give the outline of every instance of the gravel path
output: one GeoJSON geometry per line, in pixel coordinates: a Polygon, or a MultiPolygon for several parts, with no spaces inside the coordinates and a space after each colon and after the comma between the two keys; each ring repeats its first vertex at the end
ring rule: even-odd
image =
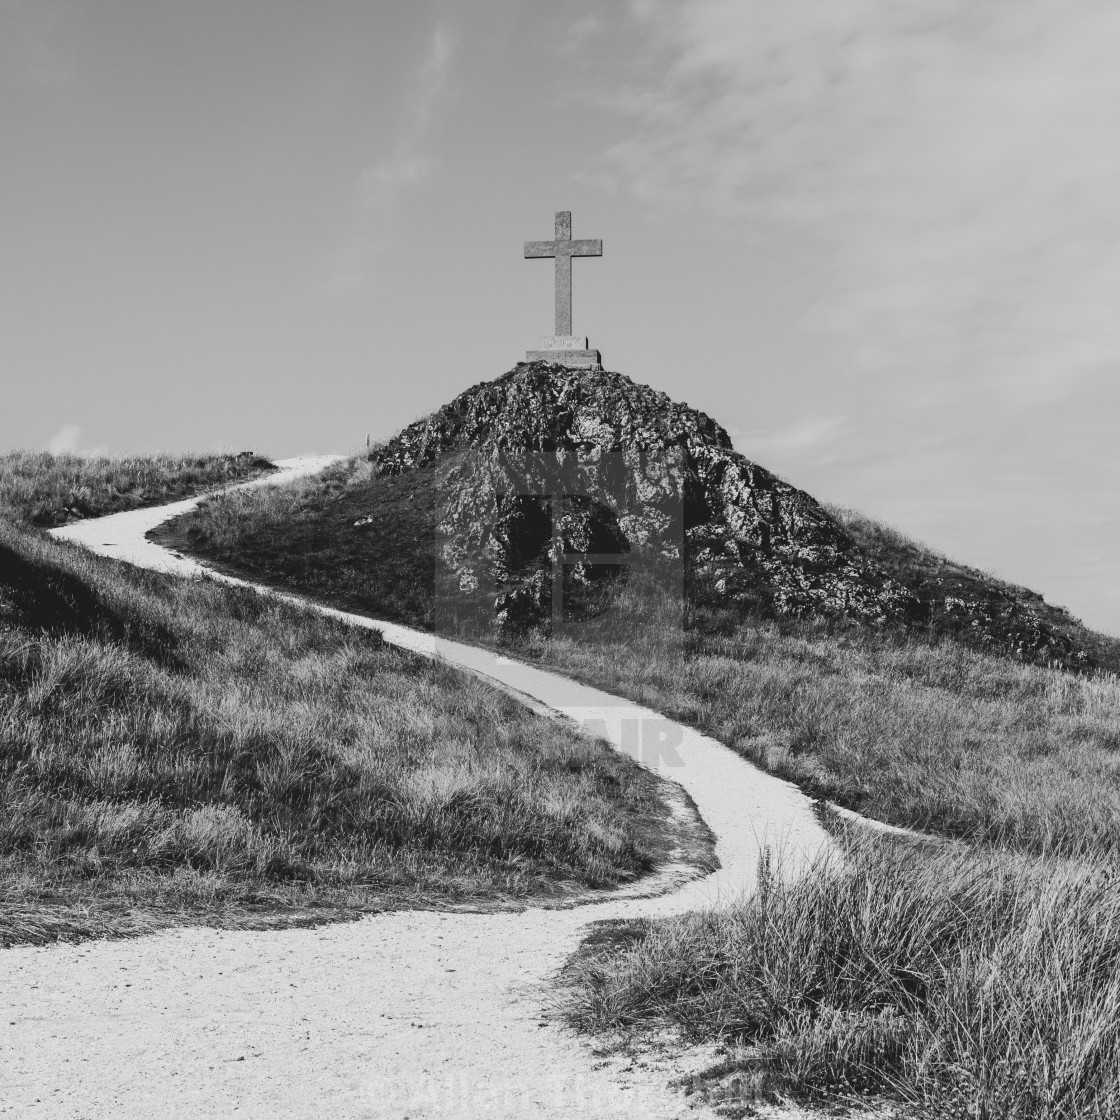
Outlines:
{"type": "MultiPolygon", "coordinates": [[[[528,1118],[693,1117],[712,1115],[666,1085],[668,1079],[710,1055],[703,1050],[661,1059],[597,1058],[587,1043],[545,1017],[549,980],[578,943],[589,921],[663,915],[728,903],[752,887],[763,848],[781,852],[786,873],[795,874],[830,844],[804,795],[706,736],[617,697],[499,656],[401,627],[332,611],[354,624],[379,630],[389,642],[437,657],[491,679],[536,706],[573,720],[681,785],[715,836],[719,871],[701,878],[683,863],[672,863],[650,881],[573,906],[498,913],[396,912],[312,930],[253,932],[182,928],[134,940],[6,949],[0,956],[0,1115],[73,1118],[226,1117],[528,1118]]],[[[205,568],[144,539],[147,531],[197,503],[193,500],[68,525],[54,535],[146,567],[197,577],[205,568]]],[[[321,470],[330,458],[306,458],[281,462],[283,472],[244,485],[270,485],[321,470]]]]}

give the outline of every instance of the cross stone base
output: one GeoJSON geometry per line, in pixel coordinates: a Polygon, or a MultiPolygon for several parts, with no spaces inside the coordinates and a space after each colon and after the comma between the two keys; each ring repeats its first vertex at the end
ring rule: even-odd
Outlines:
{"type": "Polygon", "coordinates": [[[602,372],[600,352],[588,348],[588,337],[570,335],[539,336],[538,350],[527,351],[526,361],[530,362],[540,361],[572,368],[581,368],[602,372]]]}
{"type": "Polygon", "coordinates": [[[526,362],[542,362],[572,368],[586,369],[596,372],[602,372],[601,356],[599,351],[594,349],[550,349],[526,351],[526,362]]]}

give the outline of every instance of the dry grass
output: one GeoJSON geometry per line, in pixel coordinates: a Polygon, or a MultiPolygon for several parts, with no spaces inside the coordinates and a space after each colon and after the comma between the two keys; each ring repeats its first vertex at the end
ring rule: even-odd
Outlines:
{"type": "MultiPolygon", "coordinates": [[[[603,619],[586,623],[575,639],[536,640],[519,651],[597,686],[625,695],[707,732],[810,792],[887,822],[1038,851],[1120,848],[1120,683],[1108,673],[1074,675],[1034,666],[968,646],[938,632],[879,632],[846,624],[753,617],[693,604],[683,622],[677,604],[664,603],[632,580],[603,619]]],[[[208,501],[174,528],[174,543],[262,579],[300,588],[330,603],[420,625],[432,624],[433,521],[438,502],[429,476],[419,470],[403,478],[376,479],[368,462],[353,461],[287,492],[232,494],[208,501]]],[[[926,585],[965,581],[979,595],[981,573],[953,564],[921,545],[852,512],[833,511],[867,551],[901,580],[926,585]]],[[[1027,591],[1000,583],[1001,592],[1029,598],[1027,591]]],[[[1060,611],[1046,617],[1058,627],[1060,611]]]]}
{"type": "Polygon", "coordinates": [[[239,590],[134,571],[0,520],[0,944],[78,936],[131,933],[173,922],[256,923],[324,920],[392,906],[494,904],[617,884],[649,870],[665,854],[664,809],[655,780],[631,762],[520,705],[468,676],[384,646],[376,636],[239,590]]]}
{"type": "Polygon", "coordinates": [[[130,457],[56,455],[46,452],[12,452],[0,455],[0,517],[50,528],[72,520],[173,501],[211,488],[239,481],[273,469],[268,461],[252,454],[161,455],[130,457]]]}
{"type": "Polygon", "coordinates": [[[932,645],[917,639],[810,623],[728,623],[697,612],[683,631],[676,606],[650,607],[650,598],[628,587],[615,607],[621,616],[647,611],[640,645],[628,626],[625,640],[613,638],[610,615],[587,625],[584,638],[539,641],[527,651],[538,661],[703,729],[766,769],[794,781],[808,792],[887,822],[1033,852],[1120,852],[1120,680],[1110,675],[1076,675],[1022,664],[946,642],[932,645]]]}
{"type": "Polygon", "coordinates": [[[699,1081],[707,1096],[727,1106],[791,1096],[885,1097],[908,1103],[926,1116],[1054,1119],[1120,1116],[1120,900],[1115,869],[1109,862],[896,848],[863,841],[847,852],[846,866],[824,864],[793,886],[769,870],[755,896],[732,910],[692,915],[613,931],[609,949],[588,950],[568,967],[568,1016],[575,1026],[590,1031],[676,1026],[691,1038],[725,1042],[728,1058],[699,1081]]]}

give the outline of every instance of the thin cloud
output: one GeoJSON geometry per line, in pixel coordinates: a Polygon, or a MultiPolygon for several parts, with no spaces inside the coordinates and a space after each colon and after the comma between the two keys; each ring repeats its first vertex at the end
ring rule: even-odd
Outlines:
{"type": "Polygon", "coordinates": [[[78,454],[82,429],[77,424],[65,423],[46,443],[42,449],[53,454],[78,454]]]}
{"type": "Polygon", "coordinates": [[[363,170],[356,185],[356,214],[353,228],[344,246],[335,254],[331,270],[331,286],[338,288],[354,288],[367,279],[374,259],[385,243],[395,213],[403,197],[431,177],[435,163],[428,149],[429,136],[444,98],[449,73],[457,45],[448,28],[441,23],[435,30],[412,92],[404,131],[392,152],[363,170]]]}
{"type": "Polygon", "coordinates": [[[793,0],[778,6],[730,0],[696,0],[688,5],[645,0],[630,9],[645,52],[629,76],[598,87],[597,96],[628,121],[628,137],[607,151],[597,176],[653,204],[705,213],[746,233],[759,226],[796,228],[820,245],[819,296],[808,325],[846,338],[866,373],[936,378],[947,396],[1042,402],[1075,392],[1082,372],[1120,359],[1120,182],[1120,66],[1120,10],[1105,0],[1038,0],[978,6],[954,0],[911,0],[886,6],[870,0],[793,0]]]}
{"type": "Polygon", "coordinates": [[[82,427],[72,423],[65,423],[43,446],[42,450],[58,455],[75,455],[87,458],[93,458],[111,455],[111,450],[104,446],[82,446],[82,427]]]}

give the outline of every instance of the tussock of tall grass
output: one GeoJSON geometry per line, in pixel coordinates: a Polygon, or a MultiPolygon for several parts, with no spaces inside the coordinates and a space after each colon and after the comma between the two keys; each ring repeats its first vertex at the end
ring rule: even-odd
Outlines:
{"type": "Polygon", "coordinates": [[[645,924],[631,931],[628,948],[586,954],[570,966],[567,1011],[574,1025],[590,1030],[672,1023],[694,1038],[725,1041],[732,1055],[715,1073],[725,1100],[823,1093],[880,1094],[923,1106],[927,1114],[949,1117],[1079,1118],[1120,1116],[1120,895],[1115,867],[1106,861],[906,849],[865,841],[792,885],[767,869],[758,892],[734,908],[645,924]]]}
{"type": "Polygon", "coordinates": [[[299,907],[341,913],[403,905],[522,898],[615,884],[648,870],[662,852],[662,807],[653,778],[606,748],[536,715],[472,678],[385,646],[374,636],[237,589],[140,573],[0,522],[0,943],[138,926],[156,920],[238,920],[250,911],[299,907]]]}
{"type": "Polygon", "coordinates": [[[268,461],[250,453],[232,454],[169,454],[127,457],[57,455],[46,452],[11,452],[0,455],[0,517],[50,528],[71,520],[173,501],[200,491],[242,480],[274,468],[268,461]]]}

